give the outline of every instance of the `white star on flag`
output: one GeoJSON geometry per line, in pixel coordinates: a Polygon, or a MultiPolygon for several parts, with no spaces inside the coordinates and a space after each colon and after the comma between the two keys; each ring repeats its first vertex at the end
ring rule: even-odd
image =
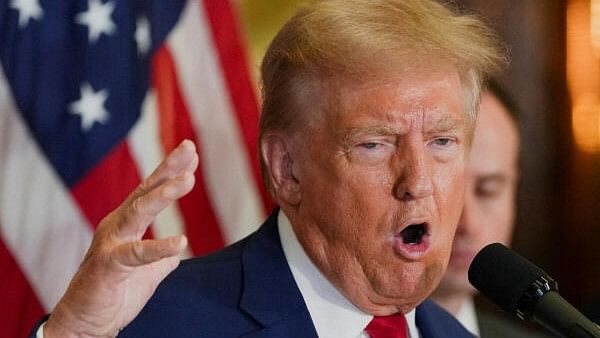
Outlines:
{"type": "Polygon", "coordinates": [[[108,121],[110,116],[108,111],[105,109],[104,104],[108,96],[108,90],[104,89],[96,92],[89,83],[85,82],[80,88],[81,98],[77,101],[71,103],[69,107],[72,114],[79,115],[81,118],[81,127],[86,132],[90,130],[96,122],[100,123],[104,123],[108,121]]]}
{"type": "Polygon", "coordinates": [[[137,46],[138,52],[140,55],[144,55],[148,53],[151,47],[151,42],[150,25],[147,18],[142,16],[137,19],[136,25],[135,38],[137,46]]]}
{"type": "Polygon", "coordinates": [[[116,27],[111,18],[111,15],[115,6],[113,2],[109,1],[106,3],[102,3],[101,0],[88,0],[88,11],[77,14],[76,19],[77,23],[88,26],[88,38],[90,43],[96,42],[102,33],[110,35],[116,31],[116,27]]]}
{"type": "Polygon", "coordinates": [[[137,19],[135,31],[135,41],[137,45],[139,54],[144,55],[148,53],[152,44],[152,40],[150,36],[150,24],[146,17],[141,16],[137,19]]]}
{"type": "Polygon", "coordinates": [[[39,0],[11,0],[10,7],[18,11],[19,11],[19,26],[24,27],[33,19],[39,20],[43,15],[43,11],[39,3],[39,0]]]}

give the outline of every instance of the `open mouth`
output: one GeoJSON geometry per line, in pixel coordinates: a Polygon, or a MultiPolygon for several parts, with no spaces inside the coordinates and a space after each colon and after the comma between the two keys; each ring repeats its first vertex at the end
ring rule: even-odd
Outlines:
{"type": "Polygon", "coordinates": [[[426,223],[421,223],[419,224],[411,224],[400,233],[404,244],[415,245],[422,244],[423,238],[426,234],[426,223]]]}
{"type": "Polygon", "coordinates": [[[418,259],[422,257],[427,253],[431,246],[430,232],[429,225],[425,222],[421,223],[414,223],[407,226],[395,236],[395,242],[394,246],[397,253],[406,258],[411,259],[418,259]]]}

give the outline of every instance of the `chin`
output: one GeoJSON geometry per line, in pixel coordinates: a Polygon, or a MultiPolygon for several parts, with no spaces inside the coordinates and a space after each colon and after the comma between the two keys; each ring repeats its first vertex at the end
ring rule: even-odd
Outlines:
{"type": "Polygon", "coordinates": [[[365,303],[354,303],[358,308],[364,312],[371,314],[375,316],[386,316],[394,314],[399,312],[406,313],[412,310],[418,306],[424,299],[414,300],[411,301],[404,298],[399,299],[387,298],[382,298],[376,295],[375,300],[369,298],[367,299],[363,299],[365,303]]]}
{"type": "Polygon", "coordinates": [[[427,266],[422,263],[405,263],[401,272],[394,276],[386,276],[382,278],[377,290],[379,294],[391,301],[393,306],[405,312],[414,308],[429,296],[438,284],[441,278],[443,270],[443,264],[436,264],[432,266],[427,266]]]}

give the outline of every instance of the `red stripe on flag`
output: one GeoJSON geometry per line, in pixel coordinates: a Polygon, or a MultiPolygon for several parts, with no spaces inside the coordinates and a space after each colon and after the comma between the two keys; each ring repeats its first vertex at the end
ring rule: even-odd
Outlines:
{"type": "MultiPolygon", "coordinates": [[[[152,62],[152,84],[156,91],[159,110],[160,130],[160,136],[165,154],[169,152],[184,139],[191,139],[198,147],[198,152],[202,150],[191,122],[189,111],[184,101],[177,76],[174,62],[169,50],[164,46],[155,53],[152,62]]],[[[194,255],[200,255],[208,253],[223,247],[224,242],[214,210],[207,193],[205,180],[202,171],[202,160],[195,174],[196,178],[196,184],[193,190],[187,195],[179,200],[178,204],[185,223],[186,231],[194,255]]]]}
{"type": "Polygon", "coordinates": [[[230,1],[226,0],[220,1],[204,0],[204,5],[209,20],[214,42],[219,56],[219,60],[227,85],[228,89],[245,143],[255,181],[261,196],[266,213],[269,213],[274,204],[262,181],[258,160],[258,148],[257,144],[259,111],[254,89],[250,81],[250,75],[246,64],[247,58],[244,51],[236,19],[230,1]]]}
{"type": "Polygon", "coordinates": [[[10,253],[3,240],[0,237],[0,270],[2,273],[0,280],[0,290],[2,290],[0,312],[0,337],[27,337],[33,326],[43,315],[44,311],[35,294],[29,284],[27,279],[10,253]]]}
{"type": "MultiPolygon", "coordinates": [[[[140,182],[140,176],[138,170],[132,157],[126,142],[124,141],[118,145],[99,163],[79,182],[71,189],[71,192],[84,214],[93,226],[94,230],[103,218],[120,204],[137,186],[140,182]]],[[[144,238],[152,238],[150,226],[144,235],[144,238]]]]}

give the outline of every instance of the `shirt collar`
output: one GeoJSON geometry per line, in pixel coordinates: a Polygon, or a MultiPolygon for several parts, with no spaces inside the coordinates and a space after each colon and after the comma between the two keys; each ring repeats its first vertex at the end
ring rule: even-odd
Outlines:
{"type": "Polygon", "coordinates": [[[480,334],[476,313],[474,304],[472,298],[468,298],[462,305],[459,311],[456,316],[456,318],[468,331],[477,336],[481,335],[480,334]]]}
{"type": "MultiPolygon", "coordinates": [[[[356,337],[368,337],[364,331],[364,329],[374,316],[360,310],[340,293],[318,269],[306,254],[299,242],[286,215],[281,210],[278,214],[278,228],[284,253],[293,276],[303,297],[319,338],[356,337]]],[[[406,316],[411,337],[419,337],[415,321],[415,311],[411,310],[406,316]]]]}

